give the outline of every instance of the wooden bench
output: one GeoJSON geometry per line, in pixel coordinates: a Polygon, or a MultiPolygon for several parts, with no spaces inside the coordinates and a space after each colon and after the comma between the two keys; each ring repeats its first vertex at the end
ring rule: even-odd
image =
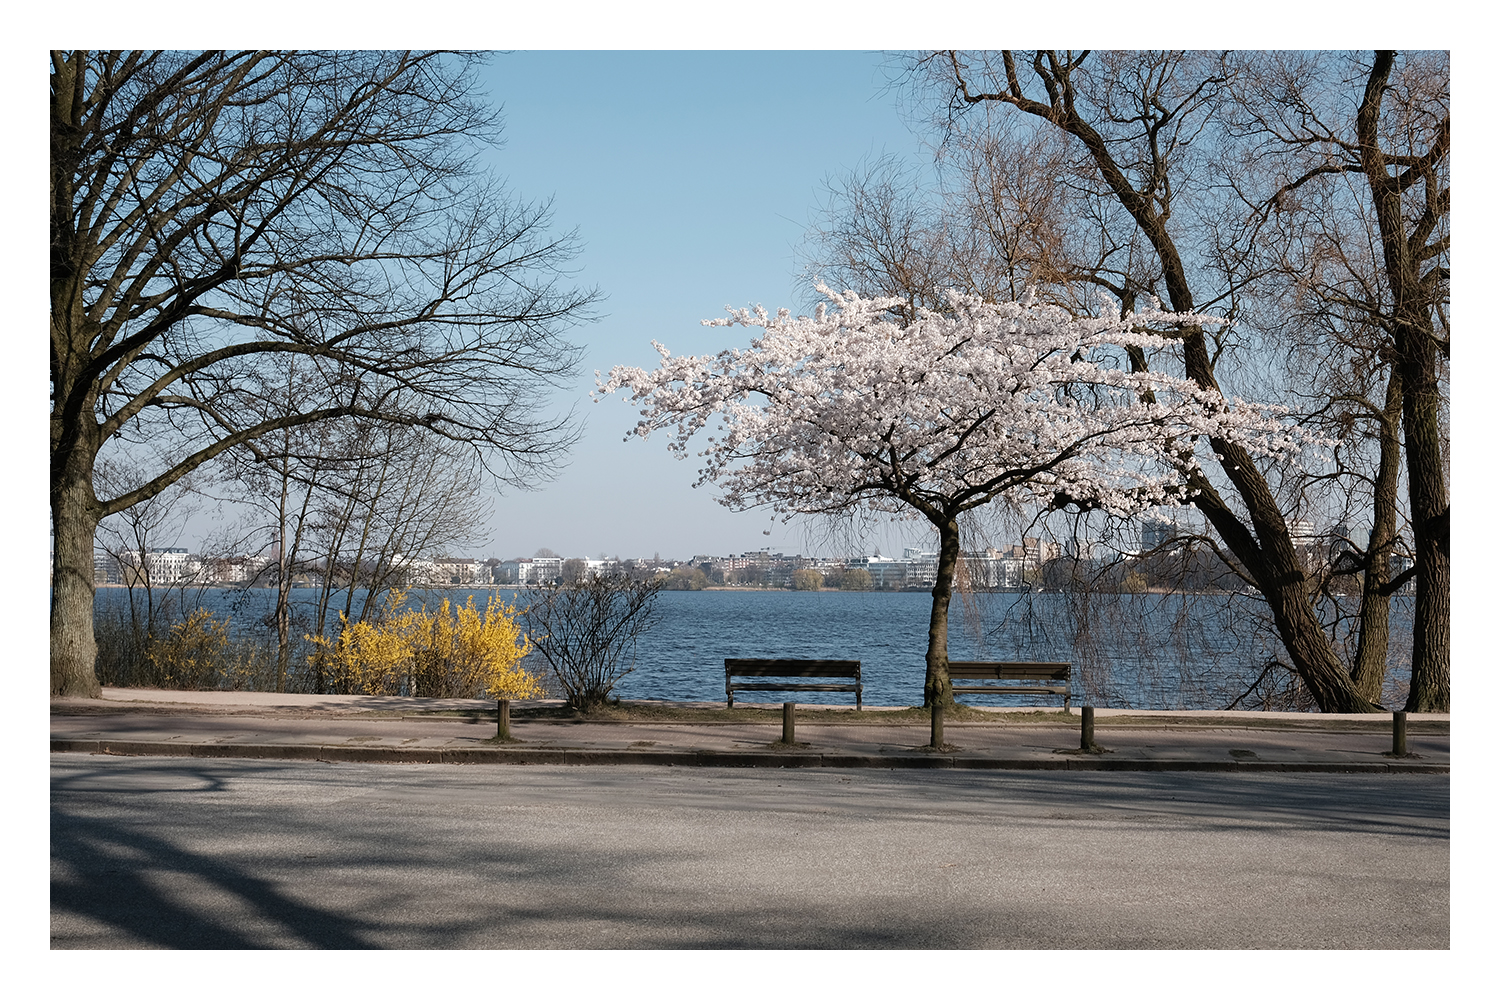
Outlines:
{"type": "Polygon", "coordinates": [[[859,660],[769,659],[725,658],[727,708],[733,708],[735,691],[834,692],[851,692],[855,694],[857,709],[862,710],[862,687],[859,660]],[[799,681],[746,683],[735,680],[741,677],[768,678],[815,678],[825,683],[810,683],[799,681]],[[852,678],[854,683],[826,683],[828,680],[852,678]]]}
{"type": "Polygon", "coordinates": [[[1032,682],[1007,686],[1000,684],[974,684],[961,686],[953,682],[952,691],[956,694],[1062,695],[1065,712],[1070,712],[1070,691],[1068,683],[1072,664],[1065,662],[998,662],[949,660],[949,681],[976,680],[1007,682],[1032,682]]]}

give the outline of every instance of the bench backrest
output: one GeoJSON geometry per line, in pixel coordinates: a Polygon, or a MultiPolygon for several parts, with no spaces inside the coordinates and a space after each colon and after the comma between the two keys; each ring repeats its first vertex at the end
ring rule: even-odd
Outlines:
{"type": "Polygon", "coordinates": [[[858,677],[860,673],[860,660],[760,659],[737,658],[725,658],[726,677],[858,677]]]}
{"type": "Polygon", "coordinates": [[[1069,677],[1071,664],[1066,662],[1007,662],[961,661],[949,660],[949,677],[955,679],[1040,680],[1066,681],[1069,677]]]}

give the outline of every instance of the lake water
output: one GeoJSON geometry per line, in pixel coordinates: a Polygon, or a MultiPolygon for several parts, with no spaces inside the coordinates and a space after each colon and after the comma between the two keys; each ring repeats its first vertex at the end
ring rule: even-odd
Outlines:
{"type": "MultiPolygon", "coordinates": [[[[1223,709],[1245,690],[1279,651],[1253,600],[1237,596],[1106,595],[1081,608],[1075,594],[981,594],[967,603],[955,597],[950,613],[949,653],[953,659],[1064,660],[1074,663],[1073,698],[1099,706],[1147,709],[1223,709]]],[[[622,698],[688,701],[724,701],[723,659],[730,657],[787,657],[861,660],[865,704],[899,706],[921,704],[930,593],[748,591],[661,592],[661,622],[638,643],[634,669],[614,689],[622,698]]],[[[203,606],[246,623],[267,613],[274,598],[272,591],[204,591],[203,606]]],[[[832,693],[748,692],[750,698],[833,704],[852,704],[852,696],[832,693]]],[[[1057,700],[965,695],[958,700],[974,704],[1055,704],[1057,700]]],[[[1410,634],[1410,599],[1397,599],[1392,625],[1398,636],[1410,634]]],[[[1393,641],[1392,684],[1404,683],[1402,644],[1393,641]]],[[[100,588],[100,607],[124,603],[124,590],[100,588]]],[[[462,603],[471,592],[482,607],[489,590],[448,592],[462,603]]],[[[310,603],[316,594],[307,590],[292,592],[297,604],[310,603]]],[[[412,595],[436,604],[443,594],[412,595]]]]}

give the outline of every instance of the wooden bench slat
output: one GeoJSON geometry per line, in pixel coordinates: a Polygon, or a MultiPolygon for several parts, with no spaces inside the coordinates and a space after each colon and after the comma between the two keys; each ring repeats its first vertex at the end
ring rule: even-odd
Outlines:
{"type": "Polygon", "coordinates": [[[1066,681],[1070,676],[1071,664],[1058,662],[998,662],[976,661],[949,661],[949,678],[973,679],[990,678],[1002,680],[1025,679],[1066,681]]]}
{"type": "Polygon", "coordinates": [[[854,677],[860,674],[860,660],[783,660],[761,659],[725,659],[726,673],[735,676],[821,676],[854,677]]]}
{"type": "Polygon", "coordinates": [[[839,692],[856,694],[856,708],[862,708],[862,687],[860,661],[775,658],[725,658],[726,704],[733,708],[735,690],[798,692],[839,692]],[[736,682],[737,677],[785,678],[815,678],[821,680],[843,678],[853,678],[854,684],[833,684],[792,681],[757,683],[736,682]]]}
{"type": "Polygon", "coordinates": [[[949,661],[949,681],[961,680],[1034,681],[1038,683],[1022,685],[952,685],[953,694],[1042,695],[1060,695],[1063,699],[1065,712],[1070,709],[1071,695],[1068,683],[1071,673],[1071,662],[949,661]]]}
{"type": "Polygon", "coordinates": [[[962,687],[955,685],[951,688],[955,694],[962,693],[1003,694],[1030,694],[1037,693],[1066,694],[1069,688],[1061,686],[1052,686],[1034,685],[1011,687],[985,686],[974,686],[962,687]]]}
{"type": "Polygon", "coordinates": [[[779,684],[737,683],[733,685],[735,691],[749,690],[766,691],[811,691],[834,692],[854,692],[859,689],[854,685],[839,685],[799,683],[779,684]]]}

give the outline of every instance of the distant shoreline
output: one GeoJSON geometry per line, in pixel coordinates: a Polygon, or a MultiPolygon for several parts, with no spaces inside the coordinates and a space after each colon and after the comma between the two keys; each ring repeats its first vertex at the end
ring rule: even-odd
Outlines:
{"type": "MultiPolygon", "coordinates": [[[[696,590],[663,590],[663,593],[725,592],[730,593],[797,593],[820,594],[835,593],[868,594],[931,594],[931,588],[847,590],[835,587],[826,587],[813,590],[800,590],[790,587],[746,587],[722,585],[710,585],[696,590]]],[[[525,588],[516,584],[450,584],[446,585],[415,585],[402,589],[427,592],[458,591],[517,591],[525,588]]],[[[1233,596],[1248,593],[1241,591],[1214,590],[1210,591],[1184,591],[1166,588],[1148,588],[1139,592],[1107,591],[1122,596],[1233,596]]],[[[232,584],[206,583],[202,584],[163,584],[152,588],[160,592],[180,590],[222,590],[238,592],[275,591],[275,586],[244,587],[232,584]]],[[[970,593],[1056,595],[1071,591],[1022,588],[990,588],[970,593]]],[[[131,586],[115,583],[95,583],[95,590],[131,590],[131,586]]],[[[293,591],[321,589],[315,585],[293,585],[293,591]]],[[[145,585],[137,585],[134,589],[146,590],[145,585]]],[[[960,596],[956,588],[953,596],[960,596]]]]}

